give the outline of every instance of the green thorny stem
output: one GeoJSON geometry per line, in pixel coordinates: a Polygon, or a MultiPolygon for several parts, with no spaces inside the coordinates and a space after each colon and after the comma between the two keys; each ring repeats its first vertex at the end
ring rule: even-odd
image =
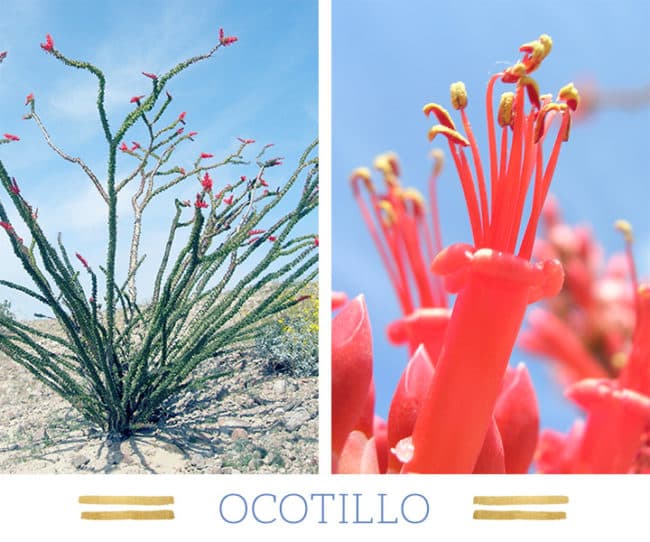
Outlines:
{"type": "Polygon", "coordinates": [[[0,284],[21,292],[50,307],[63,332],[63,336],[42,331],[32,324],[0,316],[0,349],[66,399],[92,423],[111,433],[124,436],[152,424],[167,400],[192,383],[191,373],[202,361],[259,335],[268,317],[297,303],[300,291],[317,277],[317,238],[313,235],[291,236],[296,225],[318,205],[318,156],[314,156],[317,140],[307,147],[289,180],[274,192],[262,190],[264,170],[275,162],[260,160],[267,146],[257,155],[258,175],[248,180],[244,176],[215,195],[204,189],[199,198],[207,204],[205,212],[196,204],[192,216],[183,221],[182,215],[189,203],[176,200],[174,215],[149,304],[140,308],[136,298],[135,278],[143,258],[139,257],[142,212],[153,198],[191,176],[201,180],[201,174],[221,166],[247,164],[242,153],[250,141],[246,141],[222,161],[204,165],[199,158],[191,171],[166,166],[180,142],[192,138],[177,129],[180,117],[161,129],[155,129],[172,99],[170,93],[151,120],[148,116],[169,80],[193,64],[210,57],[224,44],[220,43],[205,54],[187,59],[153,81],[150,95],[141,98],[113,135],[104,108],[105,77],[101,70],[89,63],[70,59],[54,48],[48,51],[68,66],[89,71],[98,78],[97,108],[108,148],[106,184],[79,158],[68,155],[54,143],[31,102],[28,117],[37,123],[49,147],[65,160],[80,165],[108,206],[108,246],[105,266],[99,266],[106,278],[105,309],[99,312],[97,276],[89,264],[80,258],[91,281],[92,296],[87,296],[59,235],[57,251],[40,228],[35,214],[0,161],[0,181],[33,239],[28,247],[17,234],[0,200],[0,216],[14,251],[36,287],[35,289],[1,279],[0,284]],[[132,197],[134,223],[128,271],[123,286],[116,284],[117,212],[118,194],[136,177],[141,181],[132,197]],[[119,182],[116,178],[117,151],[127,132],[140,119],[150,136],[147,144],[125,151],[139,161],[136,169],[119,182]],[[278,218],[278,206],[301,178],[303,190],[294,208],[278,218]],[[184,245],[175,248],[178,231],[190,229],[184,245]],[[57,352],[43,346],[43,340],[57,343],[57,352]],[[265,229],[260,229],[263,220],[275,222],[265,229]],[[115,320],[118,309],[122,319],[115,320]]]}

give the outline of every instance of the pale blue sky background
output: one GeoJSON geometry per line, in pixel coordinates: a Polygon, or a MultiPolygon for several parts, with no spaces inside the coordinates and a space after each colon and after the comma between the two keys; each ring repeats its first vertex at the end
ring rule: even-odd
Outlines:
{"type": "MultiPolygon", "coordinates": [[[[0,21],[0,51],[8,50],[8,56],[0,67],[0,133],[18,134],[22,141],[0,147],[0,157],[12,176],[16,177],[27,200],[38,208],[41,222],[49,233],[63,232],[69,252],[81,252],[93,265],[105,261],[106,207],[78,166],[63,161],[46,146],[34,121],[23,121],[25,96],[33,91],[39,113],[57,144],[72,156],[81,156],[100,176],[105,177],[105,143],[96,112],[96,79],[88,73],[68,68],[39,48],[47,32],[53,36],[57,48],[69,57],[94,62],[107,76],[106,108],[113,130],[133,107],[129,98],[150,92],[151,82],[141,72],[163,73],[185,58],[209,51],[218,40],[219,27],[240,38],[236,44],[219,50],[213,58],[193,66],[166,86],[175,98],[168,109],[169,121],[186,110],[186,131],[199,131],[195,142],[186,142],[177,152],[177,164],[188,169],[200,152],[210,152],[219,160],[236,148],[238,136],[258,141],[247,154],[252,159],[266,142],[276,144],[267,157],[285,156],[284,165],[268,170],[265,178],[274,189],[294,171],[299,155],[318,134],[317,0],[280,0],[269,2],[250,0],[223,0],[96,2],[77,0],[3,0],[0,21]]],[[[200,187],[196,179],[187,179],[179,189],[145,211],[143,250],[149,254],[142,269],[141,292],[146,295],[173,216],[173,195],[193,200],[200,187]]],[[[24,273],[11,252],[4,235],[0,235],[0,258],[3,278],[20,281],[24,273]]],[[[254,176],[257,168],[253,165],[217,169],[213,174],[216,190],[243,175],[254,176]]],[[[0,299],[9,298],[17,315],[25,317],[37,309],[33,303],[3,288],[0,299]]],[[[317,233],[317,215],[313,212],[299,233],[317,233]]],[[[122,154],[117,169],[130,172],[137,162],[122,154]]],[[[131,211],[128,194],[118,209],[126,225],[131,211]]],[[[122,235],[117,254],[124,259],[127,253],[127,238],[122,235]]],[[[142,138],[141,129],[126,137],[127,143],[142,138]]]]}
{"type": "MultiPolygon", "coordinates": [[[[400,155],[405,184],[424,189],[431,165],[428,155],[432,147],[425,136],[432,123],[422,115],[422,106],[434,100],[449,108],[449,83],[464,80],[469,94],[468,112],[486,159],[485,114],[485,86],[490,75],[519,59],[518,46],[548,32],[554,40],[553,51],[536,74],[542,93],[555,93],[567,82],[593,76],[604,88],[635,87],[650,83],[650,72],[645,55],[650,18],[650,3],[639,0],[562,1],[552,0],[527,5],[517,0],[448,2],[444,1],[333,0],[332,110],[333,156],[333,288],[354,295],[365,293],[374,331],[378,414],[386,416],[391,396],[407,357],[405,352],[386,344],[384,327],[400,314],[394,295],[351,194],[348,177],[356,166],[371,166],[375,155],[392,149],[400,155]]],[[[649,108],[632,112],[604,111],[582,124],[574,124],[570,141],[562,150],[551,191],[557,195],[568,223],[589,222],[609,252],[621,249],[622,241],[611,225],[617,218],[627,218],[635,226],[637,263],[642,276],[650,276],[650,247],[648,142],[649,108]]],[[[470,242],[467,215],[454,165],[449,159],[440,183],[439,198],[444,243],[470,242]]],[[[541,405],[542,426],[566,430],[575,417],[543,365],[516,350],[510,362],[526,361],[534,377],[541,405]]]]}

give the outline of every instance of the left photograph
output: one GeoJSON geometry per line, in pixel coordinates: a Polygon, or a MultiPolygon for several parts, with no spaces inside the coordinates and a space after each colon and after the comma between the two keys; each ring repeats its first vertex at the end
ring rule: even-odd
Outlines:
{"type": "Polygon", "coordinates": [[[318,107],[318,1],[282,0],[248,9],[242,2],[140,2],[96,5],[91,12],[83,1],[26,2],[7,0],[0,23],[0,439],[0,473],[107,473],[306,474],[318,472],[318,206],[319,184],[318,107]]]}

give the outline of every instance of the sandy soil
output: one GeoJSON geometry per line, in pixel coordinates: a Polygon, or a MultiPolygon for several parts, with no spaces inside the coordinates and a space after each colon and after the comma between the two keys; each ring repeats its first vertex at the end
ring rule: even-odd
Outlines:
{"type": "MultiPolygon", "coordinates": [[[[0,473],[316,473],[318,469],[318,378],[293,378],[282,375],[264,375],[260,362],[242,354],[218,363],[219,370],[232,370],[231,375],[218,379],[199,391],[187,392],[176,401],[172,408],[174,415],[149,433],[136,436],[121,442],[107,441],[105,436],[87,426],[67,402],[39,382],[26,370],[0,353],[0,473]]],[[[211,360],[203,370],[217,366],[217,360],[211,360]]]]}

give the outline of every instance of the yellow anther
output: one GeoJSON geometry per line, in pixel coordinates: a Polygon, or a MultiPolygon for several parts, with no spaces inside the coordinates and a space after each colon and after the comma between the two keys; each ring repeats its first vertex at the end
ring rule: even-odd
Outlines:
{"type": "Polygon", "coordinates": [[[392,152],[388,152],[375,157],[374,166],[377,170],[382,172],[386,178],[388,182],[392,183],[397,182],[397,178],[399,175],[399,162],[396,154],[392,152]]]}
{"type": "Polygon", "coordinates": [[[531,73],[539,67],[544,59],[550,52],[552,48],[552,41],[549,35],[542,34],[539,39],[525,44],[520,47],[520,51],[524,52],[527,55],[523,61],[527,69],[527,73],[531,73]]]}
{"type": "Polygon", "coordinates": [[[437,120],[444,126],[452,130],[456,130],[455,125],[450,115],[446,109],[439,105],[434,103],[429,103],[423,107],[423,111],[428,117],[432,112],[436,116],[437,120]]]}
{"type": "Polygon", "coordinates": [[[418,190],[414,188],[407,188],[402,190],[400,195],[404,201],[409,201],[413,203],[416,213],[423,213],[426,208],[426,204],[424,198],[418,190]]]}
{"type": "Polygon", "coordinates": [[[459,144],[463,146],[470,146],[469,141],[457,131],[442,125],[434,125],[429,131],[428,135],[429,141],[432,141],[437,135],[441,134],[447,137],[450,142],[454,143],[459,144]]]}
{"type": "Polygon", "coordinates": [[[383,211],[383,218],[385,225],[390,226],[395,223],[396,219],[396,214],[392,205],[389,201],[382,200],[378,203],[378,207],[383,211]]]}
{"type": "Polygon", "coordinates": [[[558,94],[558,99],[564,101],[571,110],[575,111],[579,104],[579,93],[573,83],[569,83],[560,90],[558,94]]]}
{"type": "Polygon", "coordinates": [[[501,80],[505,83],[511,83],[518,82],[519,78],[527,74],[527,67],[523,62],[519,62],[513,66],[509,67],[504,70],[504,74],[501,80]]]}
{"type": "Polygon", "coordinates": [[[545,58],[551,52],[553,43],[552,39],[549,35],[545,34],[542,34],[539,38],[539,42],[544,46],[545,52],[545,58]]]}
{"type": "Polygon", "coordinates": [[[624,238],[627,243],[633,243],[633,230],[631,225],[628,221],[623,219],[620,219],[615,222],[614,227],[623,234],[624,238]]]}
{"type": "Polygon", "coordinates": [[[457,110],[464,109],[467,105],[467,92],[464,83],[459,81],[451,84],[450,88],[451,100],[452,106],[457,110]]]}
{"type": "Polygon", "coordinates": [[[440,149],[433,149],[430,154],[431,157],[434,161],[433,174],[437,178],[441,173],[442,169],[444,165],[444,152],[440,149]]]}
{"type": "Polygon", "coordinates": [[[611,356],[610,364],[614,369],[619,370],[623,369],[627,363],[628,359],[627,355],[623,352],[617,352],[611,356]]]}
{"type": "Polygon", "coordinates": [[[538,63],[542,61],[546,55],[546,49],[543,43],[538,40],[536,40],[525,44],[521,46],[519,50],[528,54],[535,63],[538,63]]]}
{"type": "MultiPolygon", "coordinates": [[[[546,115],[552,111],[559,112],[565,111],[567,106],[564,104],[560,104],[553,102],[544,105],[539,112],[536,120],[535,129],[535,137],[534,142],[537,143],[541,139],[544,134],[546,125],[546,115]]],[[[568,137],[568,128],[567,130],[567,134],[565,134],[565,141],[568,137]]]]}
{"type": "Polygon", "coordinates": [[[354,183],[359,180],[363,181],[366,188],[369,192],[374,193],[374,186],[371,180],[371,174],[370,170],[366,167],[361,167],[354,170],[351,175],[350,181],[354,183]]]}
{"type": "Polygon", "coordinates": [[[499,106],[497,118],[498,122],[501,127],[512,126],[513,115],[512,114],[515,97],[515,94],[512,92],[506,92],[501,95],[499,106]]]}

